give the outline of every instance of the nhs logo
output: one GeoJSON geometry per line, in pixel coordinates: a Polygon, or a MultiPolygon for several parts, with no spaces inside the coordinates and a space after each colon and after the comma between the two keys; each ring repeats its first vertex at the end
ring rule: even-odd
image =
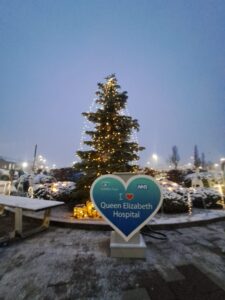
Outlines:
{"type": "Polygon", "coordinates": [[[148,190],[148,185],[146,184],[138,184],[137,187],[137,189],[142,190],[148,190]]]}

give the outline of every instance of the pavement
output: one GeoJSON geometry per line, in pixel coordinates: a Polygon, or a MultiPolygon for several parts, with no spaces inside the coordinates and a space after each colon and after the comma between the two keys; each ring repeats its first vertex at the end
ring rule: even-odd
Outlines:
{"type": "MultiPolygon", "coordinates": [[[[144,236],[147,247],[146,259],[116,258],[110,257],[110,231],[92,229],[62,228],[54,225],[44,232],[35,235],[29,238],[15,241],[0,247],[0,300],[29,299],[88,299],[159,300],[225,300],[225,220],[199,226],[190,226],[186,228],[176,228],[158,231],[166,235],[167,240],[160,240],[148,236],[144,236]]],[[[10,227],[13,219],[10,213],[0,219],[0,235],[4,233],[5,229],[10,227]]],[[[26,228],[33,225],[33,220],[28,219],[25,223],[26,228]]]]}

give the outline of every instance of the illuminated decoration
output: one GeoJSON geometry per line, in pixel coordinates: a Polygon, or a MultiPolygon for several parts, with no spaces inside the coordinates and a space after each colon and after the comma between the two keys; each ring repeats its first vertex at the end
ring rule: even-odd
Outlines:
{"type": "Polygon", "coordinates": [[[73,214],[75,218],[80,219],[87,218],[88,214],[87,216],[87,209],[85,205],[81,204],[74,207],[74,212],[73,214]]]}
{"type": "Polygon", "coordinates": [[[98,212],[95,208],[92,202],[87,200],[86,205],[82,204],[78,205],[75,206],[73,212],[73,216],[78,219],[93,218],[101,218],[100,214],[98,212]]]}
{"type": "Polygon", "coordinates": [[[225,200],[223,189],[224,189],[224,185],[222,184],[215,184],[213,187],[213,189],[217,190],[221,196],[222,202],[223,206],[224,204],[224,198],[225,200]]]}
{"type": "MultiPolygon", "coordinates": [[[[137,131],[132,131],[130,139],[130,141],[135,143],[138,144],[139,144],[138,135],[137,136],[137,131]]],[[[121,109],[120,115],[123,116],[129,116],[130,118],[130,113],[127,107],[127,105],[122,111],[121,109]]],[[[135,165],[135,160],[133,160],[132,162],[131,160],[131,165],[135,165]]],[[[138,157],[140,155],[140,151],[138,149],[137,153],[138,157]]]]}
{"type": "MultiPolygon", "coordinates": [[[[87,149],[87,145],[86,147],[85,142],[87,139],[86,131],[89,131],[93,129],[93,124],[89,121],[87,117],[85,116],[82,130],[80,143],[79,146],[79,151],[82,151],[87,149]]],[[[96,98],[94,98],[89,108],[88,113],[90,113],[94,111],[94,109],[98,109],[99,107],[100,106],[96,104],[96,98]]],[[[76,152],[76,158],[79,162],[80,158],[76,152]]],[[[76,162],[75,160],[74,165],[76,162]]]]}
{"type": "Polygon", "coordinates": [[[188,205],[188,215],[191,216],[192,214],[192,202],[191,197],[189,191],[187,195],[188,205]]]}
{"type": "Polygon", "coordinates": [[[115,75],[112,75],[107,77],[105,83],[98,83],[98,90],[96,93],[97,97],[92,104],[88,112],[83,113],[86,123],[83,129],[80,148],[77,152],[77,162],[74,166],[76,170],[81,172],[85,175],[79,179],[76,185],[77,191],[85,191],[89,196],[89,192],[92,182],[99,176],[105,174],[110,174],[116,172],[135,172],[139,169],[136,163],[139,159],[139,152],[145,148],[139,146],[137,142],[134,138],[133,132],[138,131],[139,127],[138,120],[132,119],[129,115],[125,115],[126,109],[126,104],[128,96],[126,92],[121,92],[115,75]],[[93,109],[95,105],[95,112],[93,109]]]}
{"type": "Polygon", "coordinates": [[[53,183],[51,187],[52,192],[56,193],[57,191],[58,193],[58,184],[57,183],[53,183]]]}
{"type": "MultiPolygon", "coordinates": [[[[83,151],[88,149],[87,144],[86,146],[85,141],[87,141],[87,138],[86,131],[90,131],[93,130],[93,123],[90,122],[86,116],[85,115],[84,122],[82,129],[81,138],[78,151],[83,151]]],[[[88,114],[89,113],[96,111],[101,108],[101,104],[100,106],[98,102],[97,104],[97,98],[94,98],[89,108],[88,114]]],[[[139,144],[138,138],[137,131],[132,131],[130,138],[130,141],[135,143],[138,144],[139,144]]],[[[119,113],[120,116],[129,116],[130,118],[130,114],[128,109],[126,105],[119,113]]],[[[73,162],[73,166],[74,165],[81,160],[78,154],[76,152],[76,161],[73,162]]],[[[110,85],[112,86],[113,85],[112,80],[109,79],[108,83],[109,87],[110,85]]],[[[111,130],[111,126],[109,125],[106,126],[107,131],[109,131],[111,130]]],[[[134,165],[135,163],[134,159],[132,162],[131,160],[131,165],[134,165]]],[[[139,151],[138,149],[137,154],[139,157],[139,151]]],[[[104,157],[108,154],[106,154],[102,156],[104,157]]]]}
{"type": "MultiPolygon", "coordinates": [[[[34,169],[35,167],[35,171],[39,170],[39,169],[48,171],[50,169],[48,165],[47,164],[47,160],[44,156],[43,158],[43,155],[38,155],[37,160],[36,158],[34,169]]],[[[53,168],[57,167],[55,166],[57,165],[53,164],[53,168]]]]}

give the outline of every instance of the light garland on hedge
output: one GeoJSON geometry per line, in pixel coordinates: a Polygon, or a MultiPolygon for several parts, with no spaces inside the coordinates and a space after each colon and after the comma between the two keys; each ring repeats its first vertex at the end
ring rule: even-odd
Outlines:
{"type": "Polygon", "coordinates": [[[191,197],[189,191],[187,194],[188,211],[188,215],[191,216],[192,214],[192,202],[191,197]]]}

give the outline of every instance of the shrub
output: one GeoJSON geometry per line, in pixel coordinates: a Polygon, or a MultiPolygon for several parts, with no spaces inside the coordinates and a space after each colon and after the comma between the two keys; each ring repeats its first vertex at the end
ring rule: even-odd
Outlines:
{"type": "Polygon", "coordinates": [[[175,182],[179,184],[183,184],[182,183],[184,179],[184,175],[185,176],[183,171],[182,170],[174,169],[173,170],[169,170],[167,173],[167,179],[171,181],[175,182]]]}
{"type": "Polygon", "coordinates": [[[65,202],[69,210],[72,211],[74,207],[75,206],[79,204],[85,204],[86,202],[89,198],[89,193],[88,193],[84,191],[72,191],[68,196],[65,202]]]}
{"type": "Polygon", "coordinates": [[[221,201],[222,198],[220,194],[216,191],[212,189],[206,188],[198,188],[191,190],[190,193],[193,204],[194,207],[199,208],[222,208],[222,205],[221,205],[217,202],[221,201]]]}
{"type": "Polygon", "coordinates": [[[163,189],[163,202],[162,206],[163,212],[168,213],[183,213],[188,212],[189,208],[188,199],[186,191],[178,189],[174,191],[168,191],[167,189],[163,189]]]}

